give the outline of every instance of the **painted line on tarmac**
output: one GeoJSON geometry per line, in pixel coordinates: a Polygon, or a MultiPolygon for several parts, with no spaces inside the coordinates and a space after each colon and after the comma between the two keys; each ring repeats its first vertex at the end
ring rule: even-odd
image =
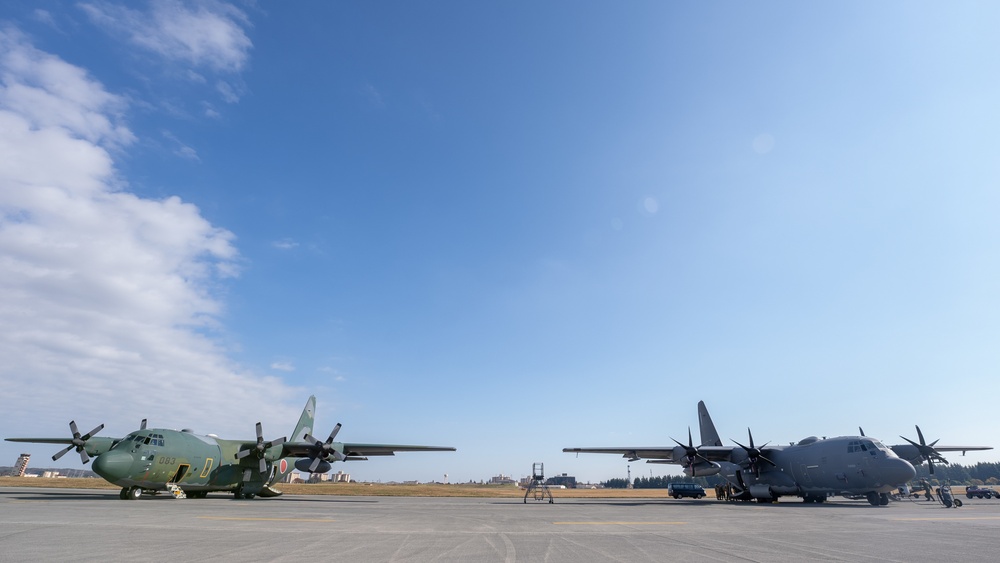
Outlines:
{"type": "Polygon", "coordinates": [[[336,522],[336,520],[330,519],[289,518],[259,517],[232,517],[210,516],[199,516],[198,519],[235,521],[271,521],[294,522],[319,522],[323,523],[336,522]]]}
{"type": "Polygon", "coordinates": [[[1000,520],[1000,516],[986,516],[982,517],[931,517],[909,518],[895,518],[889,519],[896,521],[947,521],[966,520],[970,521],[979,520],[1000,520]]]}
{"type": "Polygon", "coordinates": [[[583,521],[573,522],[569,521],[567,522],[553,522],[554,525],[626,525],[631,526],[654,525],[684,525],[688,522],[673,521],[651,522],[610,521],[583,521]]]}

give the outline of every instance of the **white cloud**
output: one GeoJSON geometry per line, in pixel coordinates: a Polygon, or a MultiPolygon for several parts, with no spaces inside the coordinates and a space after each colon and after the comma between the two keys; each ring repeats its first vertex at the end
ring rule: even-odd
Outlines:
{"type": "Polygon", "coordinates": [[[169,60],[184,62],[222,72],[240,72],[246,64],[252,44],[243,29],[251,25],[244,12],[232,5],[208,0],[192,3],[173,0],[163,0],[150,3],[148,11],[135,10],[123,5],[115,5],[104,2],[84,3],[79,6],[95,24],[105,28],[108,32],[122,36],[130,43],[156,53],[169,60]]]}
{"type": "Polygon", "coordinates": [[[39,129],[62,129],[71,135],[93,143],[112,145],[128,144],[134,140],[132,133],[120,123],[121,112],[125,109],[123,99],[107,92],[82,69],[68,64],[58,58],[24,45],[23,35],[11,28],[3,28],[0,32],[0,78],[4,108],[29,120],[32,126],[39,129]]]}
{"type": "Polygon", "coordinates": [[[380,108],[384,107],[385,105],[381,92],[373,85],[369,83],[365,83],[362,88],[362,92],[363,94],[373,106],[380,108]]]}
{"type": "Polygon", "coordinates": [[[175,155],[188,160],[200,161],[200,160],[195,149],[185,144],[169,131],[163,131],[161,134],[175,145],[173,151],[175,155]]]}
{"type": "Polygon", "coordinates": [[[289,238],[285,238],[272,243],[272,247],[283,250],[288,250],[293,249],[299,246],[299,243],[289,238]]]}
{"type": "Polygon", "coordinates": [[[36,21],[42,23],[51,27],[54,29],[58,29],[58,27],[53,16],[49,11],[42,9],[36,9],[32,12],[31,17],[36,21]]]}
{"type": "Polygon", "coordinates": [[[237,272],[239,258],[232,233],[210,224],[195,206],[172,196],[162,200],[143,199],[125,190],[112,157],[135,138],[123,122],[124,102],[81,69],[32,47],[18,31],[0,27],[0,196],[0,358],[0,424],[6,436],[62,433],[70,417],[89,428],[99,422],[108,422],[108,435],[122,435],[146,415],[166,426],[200,426],[203,430],[251,436],[254,420],[289,423],[297,414],[300,397],[276,379],[240,372],[212,335],[224,306],[212,289],[237,272]]]}
{"type": "Polygon", "coordinates": [[[216,84],[216,90],[220,95],[224,101],[231,104],[236,103],[239,101],[243,93],[243,88],[238,85],[234,85],[225,81],[219,80],[216,84]]]}
{"type": "Polygon", "coordinates": [[[271,369],[279,371],[290,372],[294,371],[295,369],[294,365],[290,362],[284,361],[280,361],[270,364],[271,369]]]}

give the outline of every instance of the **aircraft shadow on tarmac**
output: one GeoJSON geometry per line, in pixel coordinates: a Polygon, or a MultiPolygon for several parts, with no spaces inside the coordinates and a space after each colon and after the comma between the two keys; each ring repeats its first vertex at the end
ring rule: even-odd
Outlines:
{"type": "MultiPolygon", "coordinates": [[[[0,492],[0,499],[18,501],[40,501],[51,502],[56,500],[66,502],[117,499],[118,494],[112,491],[102,492],[83,492],[52,489],[50,490],[11,491],[0,492]]],[[[322,496],[296,496],[268,499],[268,502],[310,502],[376,504],[380,501],[377,499],[333,498],[322,496]]],[[[175,499],[170,494],[144,495],[140,498],[142,502],[149,502],[166,501],[188,503],[203,503],[207,501],[234,501],[232,495],[211,495],[203,499],[175,499]]]]}
{"type": "Polygon", "coordinates": [[[43,496],[45,501],[56,500],[68,501],[87,500],[99,500],[116,498],[117,494],[112,492],[108,493],[94,492],[90,493],[70,492],[56,489],[49,491],[41,491],[35,490],[29,491],[7,492],[0,492],[0,498],[22,501],[43,500],[38,498],[43,496]]]}
{"type": "MultiPolygon", "coordinates": [[[[643,506],[661,506],[667,509],[671,507],[700,507],[705,510],[714,507],[730,507],[741,510],[790,510],[801,509],[814,510],[873,509],[866,500],[859,501],[846,499],[821,503],[785,502],[772,503],[728,502],[689,500],[657,500],[641,501],[631,500],[623,501],[612,499],[576,499],[571,503],[566,503],[577,507],[589,505],[602,506],[634,507],[643,506]]],[[[935,508],[944,508],[941,503],[936,502],[900,501],[905,505],[913,504],[918,507],[935,508]]],[[[499,501],[492,503],[497,505],[508,504],[521,504],[523,502],[499,501]]],[[[876,510],[885,509],[890,509],[901,502],[893,502],[887,507],[877,507],[876,510]]]]}
{"type": "Polygon", "coordinates": [[[331,498],[327,496],[296,496],[292,497],[283,497],[279,499],[268,499],[269,502],[306,502],[329,503],[346,503],[369,504],[375,504],[379,503],[379,499],[360,499],[353,498],[349,499],[345,498],[331,498]]]}

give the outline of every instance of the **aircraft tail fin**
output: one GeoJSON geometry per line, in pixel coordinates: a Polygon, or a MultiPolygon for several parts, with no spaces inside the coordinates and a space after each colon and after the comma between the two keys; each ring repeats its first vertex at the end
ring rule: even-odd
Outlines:
{"type": "MultiPolygon", "coordinates": [[[[316,400],[315,396],[310,396],[305,405],[293,432],[289,438],[289,442],[301,442],[305,441],[305,435],[313,433],[316,400]]],[[[282,481],[286,475],[292,471],[295,466],[284,459],[275,464],[275,469],[273,477],[268,483],[273,483],[282,481]]]]}
{"type": "Polygon", "coordinates": [[[723,444],[705,405],[704,401],[699,401],[698,406],[699,423],[702,446],[722,446],[723,444]]]}

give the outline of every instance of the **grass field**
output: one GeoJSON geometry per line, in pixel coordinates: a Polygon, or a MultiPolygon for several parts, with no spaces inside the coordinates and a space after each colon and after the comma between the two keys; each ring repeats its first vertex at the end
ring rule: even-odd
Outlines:
{"type": "MultiPolygon", "coordinates": [[[[523,498],[524,490],[511,486],[459,484],[449,485],[437,484],[397,485],[357,483],[319,483],[317,484],[281,484],[274,487],[288,494],[363,496],[463,497],[502,498],[523,498]]],[[[80,488],[117,490],[120,488],[101,479],[91,478],[34,478],[0,477],[0,487],[80,488]]],[[[554,498],[668,498],[665,489],[643,489],[637,490],[615,489],[551,489],[554,498]]],[[[707,489],[707,495],[712,496],[714,491],[707,489]]]]}

